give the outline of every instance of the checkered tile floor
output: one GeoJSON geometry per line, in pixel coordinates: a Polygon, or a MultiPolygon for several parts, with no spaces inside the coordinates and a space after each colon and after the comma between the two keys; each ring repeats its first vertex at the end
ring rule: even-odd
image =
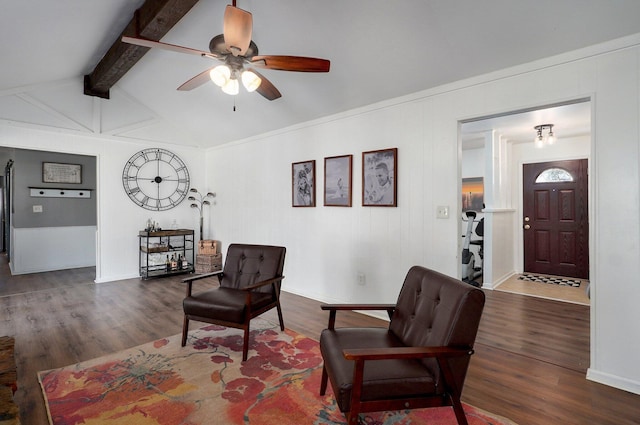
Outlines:
{"type": "Polygon", "coordinates": [[[565,278],[549,276],[530,274],[524,273],[517,278],[520,280],[537,282],[549,284],[555,284],[563,286],[579,287],[582,281],[575,279],[565,278]]]}

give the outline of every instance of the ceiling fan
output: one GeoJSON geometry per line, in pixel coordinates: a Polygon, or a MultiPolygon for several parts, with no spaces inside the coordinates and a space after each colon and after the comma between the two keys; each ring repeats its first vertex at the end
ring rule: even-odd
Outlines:
{"type": "Polygon", "coordinates": [[[305,72],[328,72],[330,67],[330,60],[307,57],[278,55],[258,55],[258,46],[251,40],[252,32],[252,14],[236,7],[234,0],[232,5],[226,5],[223,24],[223,33],[212,38],[209,45],[210,52],[203,51],[187,47],[160,42],[140,37],[123,36],[121,41],[145,47],[159,48],[175,52],[191,54],[212,58],[224,62],[224,64],[207,69],[184,83],[177,89],[183,91],[191,90],[200,86],[210,80],[222,88],[225,93],[235,95],[239,90],[239,78],[248,91],[256,91],[268,100],[274,100],[281,97],[281,93],[270,81],[253,68],[305,72]]]}

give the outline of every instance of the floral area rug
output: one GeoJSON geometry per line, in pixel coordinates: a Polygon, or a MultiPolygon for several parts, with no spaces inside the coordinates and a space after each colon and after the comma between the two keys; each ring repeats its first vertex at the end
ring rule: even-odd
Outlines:
{"type": "MultiPolygon", "coordinates": [[[[324,425],[345,424],[345,417],[338,409],[330,389],[324,397],[319,396],[322,361],[317,341],[291,331],[280,332],[277,326],[263,320],[254,320],[248,361],[241,363],[242,333],[238,330],[215,326],[208,326],[191,332],[187,347],[180,347],[180,334],[99,358],[58,369],[38,373],[51,425],[204,425],[233,425],[237,424],[278,425],[311,424],[324,425]]],[[[451,407],[361,415],[361,423],[371,425],[431,424],[436,425],[457,424],[451,407]]],[[[470,425],[488,424],[501,425],[514,423],[464,404],[470,425]]]]}

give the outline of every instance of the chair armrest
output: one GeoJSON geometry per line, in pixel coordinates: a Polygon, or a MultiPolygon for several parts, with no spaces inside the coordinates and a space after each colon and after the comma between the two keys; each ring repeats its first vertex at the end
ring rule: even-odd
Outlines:
{"type": "MultiPolygon", "coordinates": [[[[285,276],[277,276],[277,277],[255,283],[245,287],[239,289],[245,292],[245,301],[246,305],[251,305],[252,291],[261,287],[274,284],[274,283],[282,280],[285,276]]],[[[280,293],[277,287],[274,287],[274,293],[277,299],[279,300],[280,293]]]]}
{"type": "Polygon", "coordinates": [[[182,280],[182,282],[187,284],[186,291],[186,296],[189,297],[191,296],[192,292],[193,283],[194,281],[215,276],[219,276],[223,274],[222,270],[214,272],[197,275],[190,276],[182,280]]]}
{"type": "Polygon", "coordinates": [[[277,276],[277,277],[255,283],[252,285],[247,286],[242,288],[241,289],[245,291],[251,291],[258,288],[271,284],[272,284],[285,278],[283,277],[285,276],[277,276]]]}
{"type": "Polygon", "coordinates": [[[396,306],[393,304],[322,304],[321,307],[322,310],[387,310],[391,309],[394,310],[396,306]]]}
{"type": "Polygon", "coordinates": [[[336,313],[339,310],[347,310],[351,311],[356,310],[368,311],[375,310],[386,310],[390,320],[396,307],[396,304],[321,304],[321,309],[330,311],[328,326],[328,329],[332,330],[335,329],[335,325],[336,313]]]}
{"type": "Polygon", "coordinates": [[[411,359],[434,358],[448,358],[466,356],[473,354],[473,349],[466,347],[404,347],[382,348],[368,349],[370,348],[358,349],[343,349],[344,358],[350,360],[375,360],[398,359],[411,359]]]}
{"type": "Polygon", "coordinates": [[[190,276],[182,280],[183,283],[187,283],[206,278],[222,274],[222,270],[217,271],[203,274],[202,274],[190,276]]]}

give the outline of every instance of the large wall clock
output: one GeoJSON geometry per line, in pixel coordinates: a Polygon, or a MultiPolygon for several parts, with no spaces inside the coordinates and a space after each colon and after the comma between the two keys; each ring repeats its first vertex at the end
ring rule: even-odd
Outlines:
{"type": "Polygon", "coordinates": [[[158,148],[150,148],[139,151],[130,158],[125,165],[123,172],[123,182],[124,190],[133,202],[145,209],[156,211],[161,211],[170,209],[182,202],[188,193],[190,182],[188,170],[183,161],[175,154],[167,150],[158,148]]]}

